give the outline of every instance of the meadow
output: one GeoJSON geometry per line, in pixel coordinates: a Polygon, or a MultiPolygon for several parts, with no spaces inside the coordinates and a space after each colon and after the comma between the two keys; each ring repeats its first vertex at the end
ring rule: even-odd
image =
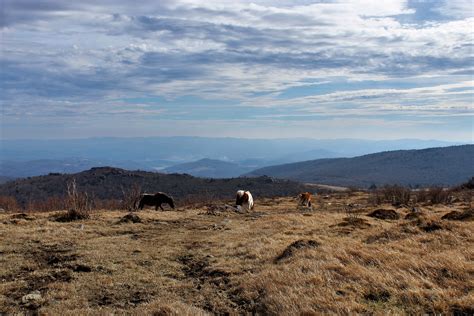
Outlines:
{"type": "Polygon", "coordinates": [[[290,197],[256,199],[255,211],[243,215],[223,206],[230,201],[194,204],[163,212],[148,209],[130,214],[124,211],[92,210],[89,219],[66,222],[56,221],[61,211],[50,212],[0,213],[0,314],[20,313],[58,315],[100,315],[104,314],[161,315],[251,314],[272,315],[351,314],[408,314],[435,313],[469,315],[474,314],[474,232],[471,200],[462,197],[443,204],[423,203],[395,206],[382,202],[374,203],[367,192],[339,192],[317,197],[312,209],[297,208],[295,199],[290,197]]]}

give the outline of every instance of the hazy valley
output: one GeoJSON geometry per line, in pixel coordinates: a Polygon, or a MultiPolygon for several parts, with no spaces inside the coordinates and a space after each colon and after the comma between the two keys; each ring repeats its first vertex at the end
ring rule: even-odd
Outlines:
{"type": "Polygon", "coordinates": [[[0,149],[0,176],[16,178],[45,175],[51,172],[72,173],[83,171],[93,167],[108,166],[132,170],[137,170],[186,173],[196,176],[222,178],[239,176],[259,168],[276,165],[325,158],[351,157],[390,150],[415,149],[453,145],[457,144],[442,141],[410,140],[376,141],[352,139],[319,140],[313,139],[250,139],[226,138],[182,137],[154,138],[102,138],[55,140],[3,140],[0,149]]]}

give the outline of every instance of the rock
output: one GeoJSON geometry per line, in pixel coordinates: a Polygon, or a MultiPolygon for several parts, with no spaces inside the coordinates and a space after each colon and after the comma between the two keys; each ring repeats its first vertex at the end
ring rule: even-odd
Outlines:
{"type": "Polygon", "coordinates": [[[38,291],[34,291],[26,295],[24,295],[21,299],[22,303],[27,306],[33,307],[37,307],[42,304],[41,303],[43,299],[41,293],[38,291]]]}
{"type": "Polygon", "coordinates": [[[420,213],[421,211],[421,209],[417,207],[412,207],[411,210],[411,212],[416,213],[420,213]]]}

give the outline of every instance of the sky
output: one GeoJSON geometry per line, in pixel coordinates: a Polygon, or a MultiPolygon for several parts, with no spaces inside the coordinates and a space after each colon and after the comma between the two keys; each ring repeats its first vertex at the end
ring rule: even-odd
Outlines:
{"type": "Polygon", "coordinates": [[[472,0],[304,1],[224,1],[162,0],[158,1],[90,0],[73,1],[55,0],[0,0],[0,65],[1,139],[32,139],[97,137],[196,136],[260,138],[285,138],[289,137],[386,139],[413,138],[473,142],[474,5],[472,0]]]}

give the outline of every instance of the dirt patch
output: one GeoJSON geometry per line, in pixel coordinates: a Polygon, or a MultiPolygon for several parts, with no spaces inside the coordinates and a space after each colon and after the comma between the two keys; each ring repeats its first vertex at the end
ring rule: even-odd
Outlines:
{"type": "Polygon", "coordinates": [[[182,269],[186,277],[196,279],[199,283],[203,283],[207,282],[215,285],[228,284],[230,281],[229,277],[229,273],[220,269],[211,268],[208,258],[197,258],[192,255],[185,255],[178,257],[178,262],[184,265],[182,269]]]}
{"type": "Polygon", "coordinates": [[[118,222],[119,223],[140,223],[142,222],[141,218],[137,215],[133,213],[128,213],[128,214],[122,217],[118,222]]]}
{"type": "Polygon", "coordinates": [[[210,263],[208,257],[196,256],[192,254],[187,254],[177,258],[177,260],[182,266],[182,272],[184,273],[185,277],[191,280],[194,288],[192,291],[199,292],[215,293],[207,297],[203,300],[194,301],[194,305],[198,306],[203,309],[214,314],[222,315],[226,315],[230,314],[235,306],[231,292],[234,291],[230,278],[230,273],[221,269],[213,267],[210,263]]]}
{"type": "Polygon", "coordinates": [[[450,312],[455,316],[461,316],[474,315],[474,307],[472,306],[468,306],[452,305],[450,308],[450,312]]]}
{"type": "Polygon", "coordinates": [[[387,302],[390,298],[391,296],[389,292],[385,290],[373,290],[371,291],[370,291],[364,295],[364,299],[368,301],[375,302],[387,302]]]}
{"type": "Polygon", "coordinates": [[[79,272],[87,270],[85,266],[72,263],[79,257],[73,252],[75,249],[74,244],[67,242],[60,244],[52,244],[48,245],[36,243],[26,248],[24,256],[33,259],[37,266],[22,269],[13,275],[7,276],[6,281],[8,282],[15,281],[16,287],[11,289],[8,293],[8,304],[12,306],[18,306],[35,314],[39,308],[47,303],[45,299],[24,302],[23,297],[27,297],[32,293],[37,293],[37,295],[42,296],[49,290],[49,284],[60,282],[69,282],[73,279],[72,272],[79,272]]]}
{"type": "Polygon", "coordinates": [[[67,243],[61,244],[42,245],[35,247],[28,252],[28,256],[32,257],[41,267],[46,268],[54,267],[57,268],[62,267],[66,264],[76,260],[79,257],[74,253],[75,249],[74,244],[65,242],[67,243]]]}
{"type": "Polygon", "coordinates": [[[27,221],[35,220],[36,218],[32,216],[25,213],[16,213],[18,214],[14,214],[9,217],[12,219],[20,219],[29,220],[27,221]]]}
{"type": "Polygon", "coordinates": [[[99,293],[93,293],[88,301],[91,306],[104,306],[116,308],[127,308],[134,307],[141,304],[148,303],[156,293],[152,285],[147,286],[130,284],[120,284],[110,287],[101,288],[99,293]]]}
{"type": "Polygon", "coordinates": [[[238,288],[229,293],[229,299],[236,305],[236,309],[242,314],[261,315],[269,315],[269,309],[264,303],[266,295],[266,290],[261,288],[256,291],[251,293],[247,293],[240,288],[238,288]]]}
{"type": "Polygon", "coordinates": [[[58,222],[69,222],[88,219],[90,218],[90,216],[89,212],[77,212],[73,210],[69,210],[71,211],[62,212],[51,217],[51,220],[58,222]]]}
{"type": "Polygon", "coordinates": [[[297,251],[304,249],[312,249],[316,248],[320,246],[320,243],[314,240],[297,240],[288,246],[279,256],[275,258],[274,263],[278,263],[283,260],[291,257],[294,256],[297,251]]]}
{"type": "Polygon", "coordinates": [[[419,226],[420,229],[426,232],[431,232],[444,229],[446,228],[443,224],[443,223],[436,221],[426,221],[428,222],[421,223],[419,226]]]}
{"type": "Polygon", "coordinates": [[[390,220],[396,220],[400,218],[400,216],[395,210],[389,209],[377,209],[368,214],[368,216],[379,219],[390,220]]]}
{"type": "Polygon", "coordinates": [[[40,294],[48,292],[49,284],[57,282],[69,282],[73,279],[70,271],[65,269],[35,271],[35,274],[32,274],[33,270],[24,274],[18,275],[14,278],[18,280],[22,280],[21,285],[10,290],[7,294],[9,304],[13,306],[17,305],[29,311],[36,313],[39,308],[46,303],[45,300],[38,301],[33,304],[23,302],[22,297],[31,293],[36,292],[40,294]]]}
{"type": "Polygon", "coordinates": [[[18,224],[23,222],[24,221],[32,221],[36,219],[36,218],[32,216],[25,213],[18,213],[10,216],[9,218],[1,222],[4,224],[18,224]]]}
{"type": "Polygon", "coordinates": [[[226,216],[230,214],[231,213],[241,213],[236,207],[231,205],[225,204],[221,205],[213,204],[210,204],[206,205],[206,211],[202,213],[199,213],[199,215],[221,216],[226,216]]]}
{"type": "Polygon", "coordinates": [[[468,209],[470,210],[460,211],[452,211],[442,216],[441,219],[446,220],[451,220],[466,221],[470,221],[474,220],[474,209],[468,209]]]}
{"type": "Polygon", "coordinates": [[[86,265],[82,264],[73,264],[66,266],[74,272],[83,273],[85,273],[92,272],[92,268],[86,265]]]}
{"type": "Polygon", "coordinates": [[[73,254],[61,254],[54,253],[50,254],[46,254],[42,255],[40,259],[44,261],[47,265],[55,267],[64,265],[65,263],[73,261],[77,259],[77,255],[73,254]]]}

